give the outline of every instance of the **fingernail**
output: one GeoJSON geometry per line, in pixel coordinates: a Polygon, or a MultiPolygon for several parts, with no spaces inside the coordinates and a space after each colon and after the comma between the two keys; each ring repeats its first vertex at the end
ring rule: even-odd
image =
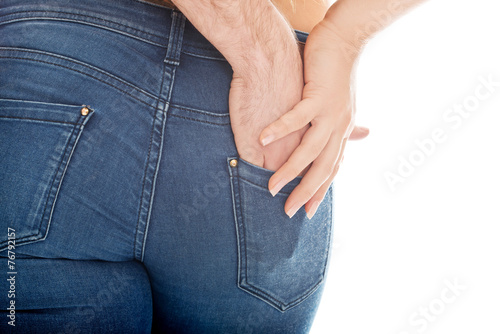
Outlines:
{"type": "Polygon", "coordinates": [[[309,210],[307,213],[307,215],[308,219],[312,219],[316,212],[318,207],[319,207],[320,201],[314,201],[309,210]]]}
{"type": "Polygon", "coordinates": [[[270,134],[272,135],[269,135],[263,138],[261,142],[263,146],[265,146],[271,142],[273,141],[274,137],[274,135],[270,134]]]}
{"type": "Polygon", "coordinates": [[[367,133],[365,132],[369,132],[369,128],[361,126],[359,128],[361,131],[367,133]]]}
{"type": "Polygon", "coordinates": [[[273,197],[283,188],[286,184],[287,183],[285,179],[282,179],[277,183],[270,189],[270,193],[271,193],[273,197]]]}
{"type": "Polygon", "coordinates": [[[292,205],[290,209],[289,208],[287,212],[286,212],[290,219],[291,218],[292,218],[299,209],[300,209],[301,205],[299,203],[295,203],[297,204],[292,205]]]}

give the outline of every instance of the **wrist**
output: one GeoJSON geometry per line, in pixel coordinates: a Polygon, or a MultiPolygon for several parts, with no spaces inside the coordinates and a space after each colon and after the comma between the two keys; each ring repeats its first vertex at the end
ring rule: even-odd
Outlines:
{"type": "Polygon", "coordinates": [[[370,37],[367,33],[361,34],[356,21],[359,17],[356,16],[360,14],[352,11],[356,10],[352,8],[351,2],[347,1],[336,1],[328,10],[323,20],[318,24],[326,33],[322,36],[325,40],[324,43],[329,46],[337,52],[343,53],[345,59],[355,62],[358,58],[364,46],[370,37]]]}
{"type": "Polygon", "coordinates": [[[258,8],[250,9],[241,25],[228,32],[233,36],[229,40],[225,34],[225,38],[218,43],[214,44],[226,58],[231,65],[236,75],[247,77],[269,74],[272,74],[273,70],[284,70],[291,67],[302,66],[302,62],[295,34],[284,18],[269,1],[260,2],[258,8]]]}
{"type": "Polygon", "coordinates": [[[333,30],[338,34],[343,41],[351,46],[353,50],[360,51],[369,40],[380,31],[390,25],[399,17],[415,6],[425,1],[423,0],[357,0],[338,0],[328,9],[323,21],[333,30]]]}
{"type": "Polygon", "coordinates": [[[245,76],[254,74],[256,70],[273,68],[275,59],[282,59],[286,58],[293,62],[300,58],[296,38],[292,29],[280,13],[269,0],[247,0],[243,1],[225,0],[173,0],[176,5],[190,21],[222,54],[231,65],[236,75],[245,76]]]}

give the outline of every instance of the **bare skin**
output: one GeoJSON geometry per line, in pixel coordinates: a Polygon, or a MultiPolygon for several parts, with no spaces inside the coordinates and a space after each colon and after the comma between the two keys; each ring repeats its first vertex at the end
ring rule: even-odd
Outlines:
{"type": "MultiPolygon", "coordinates": [[[[262,167],[276,171],[269,181],[269,190],[274,196],[285,185],[298,175],[305,176],[289,196],[285,205],[285,212],[291,217],[304,205],[309,219],[315,214],[342,162],[347,140],[365,138],[368,134],[368,129],[354,126],[355,106],[355,71],[357,60],[365,43],[376,33],[423,0],[338,0],[322,15],[324,7],[309,11],[305,8],[298,8],[305,0],[281,0],[278,6],[267,0],[172,0],[175,4],[198,30],[223,54],[233,68],[233,77],[229,97],[229,112],[236,145],[240,158],[262,167]],[[302,61],[295,37],[289,25],[295,28],[307,31],[313,26],[306,44],[302,61]],[[286,5],[290,1],[294,1],[296,8],[295,12],[286,5]]],[[[322,0],[310,0],[305,3],[315,2],[315,6],[322,0]]]]}
{"type": "Polygon", "coordinates": [[[338,0],[328,10],[323,20],[316,24],[309,36],[304,51],[304,88],[301,101],[290,111],[264,129],[260,137],[262,145],[267,145],[301,128],[306,124],[310,124],[299,145],[289,158],[270,179],[269,188],[272,194],[276,193],[287,183],[308,167],[307,174],[289,196],[285,205],[285,211],[291,218],[303,204],[309,217],[313,216],[324,197],[342,162],[347,139],[360,131],[354,126],[355,106],[355,71],[358,58],[364,46],[372,36],[395,20],[411,8],[422,2],[422,0],[338,0]]]}
{"type": "Polygon", "coordinates": [[[274,0],[272,1],[275,6],[285,18],[293,29],[299,30],[307,33],[311,32],[315,25],[323,19],[328,9],[333,2],[333,0],[279,0],[274,0]]]}
{"type": "MultiPolygon", "coordinates": [[[[317,23],[321,21],[330,6],[334,0],[273,0],[271,1],[278,10],[290,25],[294,29],[309,33],[317,23]]],[[[144,0],[156,4],[167,6],[175,6],[171,0],[144,0]]]]}

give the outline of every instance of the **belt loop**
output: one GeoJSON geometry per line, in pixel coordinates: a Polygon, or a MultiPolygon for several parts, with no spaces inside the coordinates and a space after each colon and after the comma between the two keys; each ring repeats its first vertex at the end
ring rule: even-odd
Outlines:
{"type": "Polygon", "coordinates": [[[179,65],[183,39],[183,35],[185,26],[185,22],[186,18],[180,11],[176,10],[172,10],[171,16],[172,20],[169,38],[167,52],[164,61],[165,62],[172,65],[179,65]]]}

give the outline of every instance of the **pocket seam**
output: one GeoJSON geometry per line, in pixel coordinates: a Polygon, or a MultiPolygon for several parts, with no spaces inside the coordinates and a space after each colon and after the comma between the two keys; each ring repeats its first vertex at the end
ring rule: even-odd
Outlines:
{"type": "MultiPolygon", "coordinates": [[[[242,195],[240,188],[240,182],[246,182],[255,186],[261,189],[265,189],[240,176],[236,167],[232,167],[229,163],[232,159],[240,160],[234,156],[227,159],[230,177],[233,205],[234,216],[236,228],[238,259],[238,287],[244,291],[258,298],[283,313],[288,310],[298,305],[314,293],[324,281],[326,271],[330,252],[331,245],[332,225],[328,229],[328,233],[326,243],[328,245],[324,253],[324,261],[318,281],[295,299],[287,303],[278,299],[274,296],[258,287],[253,285],[248,282],[248,269],[246,228],[243,222],[243,214],[241,206],[242,195]],[[239,189],[234,189],[236,187],[239,189]]],[[[331,187],[328,191],[327,196],[331,196],[331,187]]],[[[331,216],[331,207],[327,213],[331,216]]]]}
{"type": "MultiPolygon", "coordinates": [[[[29,234],[15,239],[16,245],[22,245],[43,240],[46,238],[49,230],[53,212],[56,204],[58,195],[67,169],[76,146],[83,131],[85,125],[94,113],[94,109],[89,108],[89,113],[86,115],[79,115],[76,122],[68,122],[57,120],[41,120],[42,122],[56,125],[61,123],[71,125],[71,130],[65,143],[60,157],[58,166],[54,170],[53,175],[49,180],[50,184],[47,191],[45,203],[40,213],[36,215],[40,221],[36,229],[29,234]]],[[[15,104],[14,109],[21,109],[23,104],[30,103],[39,103],[36,101],[12,100],[3,100],[4,102],[15,104]]],[[[41,121],[39,119],[34,119],[27,117],[22,117],[0,116],[0,118],[26,120],[24,119],[41,121]]],[[[0,251],[7,249],[9,242],[7,239],[0,241],[0,251]]],[[[71,109],[81,108],[83,106],[73,105],[62,105],[66,108],[71,109]]],[[[43,105],[47,105],[46,108],[50,108],[50,104],[39,102],[43,105]]],[[[60,104],[53,104],[60,107],[60,104]]]]}
{"type": "MultiPolygon", "coordinates": [[[[239,158],[234,157],[229,159],[236,159],[247,166],[247,168],[253,168],[265,173],[270,174],[269,177],[276,172],[256,165],[246,160],[239,158]]],[[[301,183],[300,182],[301,179],[302,181],[302,176],[299,176],[289,181],[289,183],[282,188],[276,195],[281,195],[279,196],[286,195],[290,195],[291,191],[284,190],[287,188],[291,185],[295,184],[297,182],[301,183]]],[[[266,191],[269,191],[267,187],[256,183],[238,174],[238,178],[239,178],[246,182],[266,191]]]]}
{"type": "Polygon", "coordinates": [[[77,123],[69,122],[59,121],[44,119],[35,118],[21,117],[4,116],[0,115],[0,118],[15,119],[23,120],[27,120],[38,121],[48,123],[56,123],[74,125],[80,125],[77,123]]]}
{"type": "MultiPolygon", "coordinates": [[[[266,191],[270,191],[268,189],[257,184],[245,178],[238,175],[238,178],[258,188],[266,191]]],[[[290,193],[282,190],[280,190],[276,195],[276,196],[281,195],[281,196],[286,195],[290,195],[290,193]]]]}

